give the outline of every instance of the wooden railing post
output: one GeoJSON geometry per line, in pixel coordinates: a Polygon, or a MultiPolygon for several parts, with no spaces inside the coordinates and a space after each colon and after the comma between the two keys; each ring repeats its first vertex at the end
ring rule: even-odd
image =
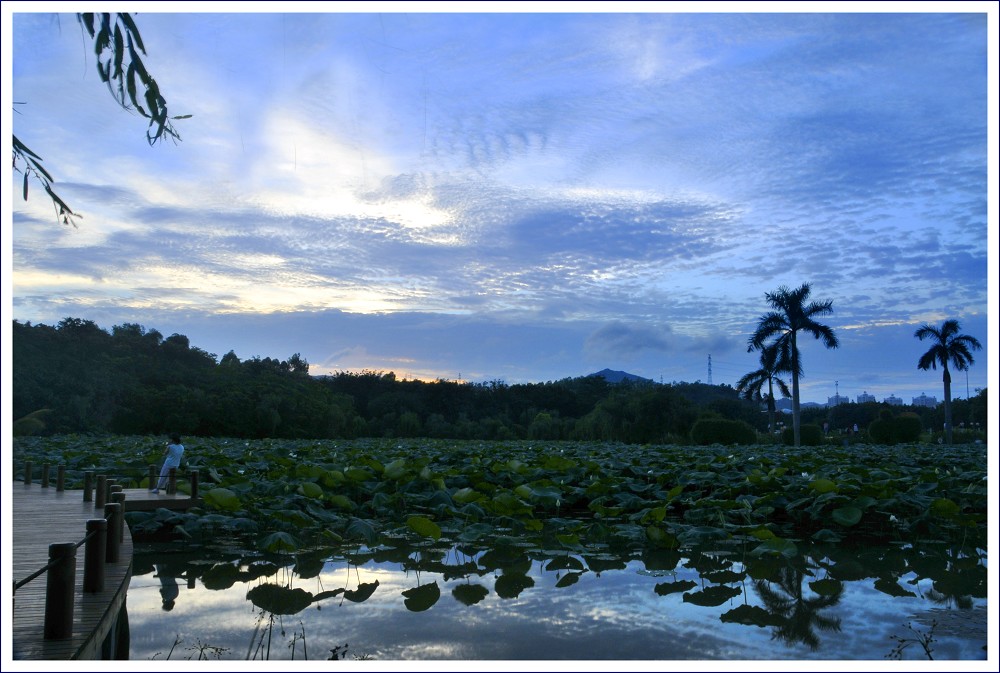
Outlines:
{"type": "Polygon", "coordinates": [[[24,470],[24,484],[31,484],[33,479],[32,476],[32,470],[33,466],[32,461],[28,460],[29,461],[25,461],[24,470]]]}
{"type": "Polygon", "coordinates": [[[118,528],[121,524],[122,519],[121,504],[117,503],[109,503],[104,506],[105,517],[108,522],[107,526],[106,547],[106,562],[111,563],[115,563],[119,561],[120,551],[120,537],[118,533],[118,528]]]}
{"type": "Polygon", "coordinates": [[[84,478],[84,483],[83,502],[91,502],[93,499],[93,491],[94,471],[85,471],[84,478]]]}
{"type": "Polygon", "coordinates": [[[104,590],[105,582],[105,566],[107,551],[107,539],[108,523],[107,519],[100,518],[87,520],[86,527],[88,538],[85,546],[83,592],[96,593],[104,590]]]}
{"type": "Polygon", "coordinates": [[[44,639],[64,639],[72,636],[76,569],[76,543],[71,543],[49,544],[49,562],[53,564],[47,572],[47,578],[44,623],[44,639]]]}
{"type": "Polygon", "coordinates": [[[167,490],[167,494],[175,494],[176,490],[177,468],[172,466],[169,471],[167,490]]]}
{"type": "Polygon", "coordinates": [[[155,464],[150,464],[148,470],[148,490],[152,491],[153,489],[157,488],[158,475],[155,464]]]}
{"type": "Polygon", "coordinates": [[[190,471],[190,497],[195,500],[198,496],[199,486],[199,471],[195,469],[190,471]]]}
{"type": "Polygon", "coordinates": [[[118,524],[118,528],[117,532],[120,543],[124,541],[124,530],[125,526],[124,522],[125,502],[126,495],[123,491],[119,490],[112,493],[111,497],[112,503],[120,504],[121,510],[120,509],[121,516],[118,524]]]}
{"type": "Polygon", "coordinates": [[[57,471],[56,488],[57,492],[63,492],[65,489],[65,474],[66,466],[62,464],[57,466],[57,471]]]}
{"type": "Polygon", "coordinates": [[[100,509],[104,508],[107,501],[107,479],[106,475],[98,475],[97,478],[95,492],[95,509],[100,509]]]}
{"type": "Polygon", "coordinates": [[[49,479],[50,465],[47,463],[43,463],[41,475],[41,482],[40,484],[42,488],[48,488],[49,484],[49,479]]]}

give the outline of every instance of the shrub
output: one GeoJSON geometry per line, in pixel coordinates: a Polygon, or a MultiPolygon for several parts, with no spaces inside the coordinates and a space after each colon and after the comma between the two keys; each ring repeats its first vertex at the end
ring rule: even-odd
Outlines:
{"type": "Polygon", "coordinates": [[[896,417],[882,418],[871,423],[868,428],[869,439],[874,443],[892,445],[900,443],[912,443],[919,440],[922,429],[922,423],[919,416],[911,412],[906,412],[896,417]]]}
{"type": "MultiPolygon", "coordinates": [[[[822,444],[824,440],[824,433],[820,426],[813,424],[804,424],[800,426],[800,444],[803,446],[818,446],[822,444]]],[[[786,427],[782,434],[782,440],[785,445],[794,445],[794,431],[792,427],[786,427]]]]}
{"type": "Polygon", "coordinates": [[[893,443],[909,443],[916,442],[919,438],[922,431],[922,423],[920,418],[917,414],[910,412],[905,412],[896,417],[892,422],[892,433],[893,443]]]}
{"type": "Polygon", "coordinates": [[[881,419],[872,422],[868,428],[868,434],[871,441],[877,444],[890,444],[894,443],[892,440],[893,419],[881,419]]]}
{"type": "Polygon", "coordinates": [[[695,423],[691,430],[691,441],[698,445],[719,444],[744,444],[748,445],[756,443],[756,432],[750,425],[743,421],[714,418],[702,418],[695,423]]]}

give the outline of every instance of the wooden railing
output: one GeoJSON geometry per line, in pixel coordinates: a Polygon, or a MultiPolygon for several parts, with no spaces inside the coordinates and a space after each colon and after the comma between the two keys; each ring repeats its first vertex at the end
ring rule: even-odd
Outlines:
{"type": "MultiPolygon", "coordinates": [[[[87,519],[84,538],[76,542],[49,544],[48,563],[26,577],[13,583],[14,592],[41,576],[46,575],[44,639],[62,639],[71,637],[73,628],[77,561],[77,549],[85,544],[84,561],[83,593],[98,593],[104,590],[106,564],[118,562],[125,525],[124,518],[125,500],[124,485],[115,483],[104,474],[95,476],[95,471],[84,471],[82,502],[94,502],[94,508],[103,512],[103,518],[87,519]]],[[[189,470],[190,497],[198,498],[199,475],[197,470],[189,470]]],[[[64,464],[57,467],[56,492],[65,491],[66,473],[64,464]]],[[[177,468],[169,470],[167,493],[172,494],[177,492],[177,468]]],[[[42,464],[40,486],[48,489],[50,481],[50,464],[42,464]]],[[[156,465],[149,465],[149,491],[153,489],[159,477],[156,465]]],[[[24,461],[24,484],[32,484],[32,461],[24,461]]]]}
{"type": "MultiPolygon", "coordinates": [[[[97,498],[100,499],[101,483],[106,484],[105,500],[100,501],[101,505],[110,498],[110,485],[114,483],[106,476],[97,476],[97,483],[96,488],[93,480],[95,471],[85,471],[84,476],[84,502],[91,502],[91,492],[96,490],[97,498]]],[[[190,497],[194,499],[198,498],[199,484],[199,469],[188,469],[187,476],[190,488],[190,497]]],[[[177,494],[177,485],[182,475],[177,468],[170,468],[166,490],[168,494],[177,494]]],[[[156,465],[148,465],[148,490],[152,491],[156,486],[159,479],[159,471],[156,465]]],[[[56,485],[57,491],[63,491],[65,487],[66,475],[65,465],[58,465],[57,470],[56,485]]],[[[40,485],[44,488],[49,487],[51,469],[49,463],[44,463],[41,470],[40,485]]],[[[24,462],[24,471],[23,478],[25,485],[33,482],[33,462],[29,460],[24,462]]],[[[135,474],[134,479],[137,485],[141,480],[141,476],[135,474]]]]}
{"type": "MultiPolygon", "coordinates": [[[[99,593],[105,589],[106,564],[119,562],[121,544],[124,538],[124,518],[123,514],[125,495],[119,485],[111,485],[110,502],[95,502],[95,509],[103,509],[104,517],[86,520],[84,537],[76,542],[50,544],[48,550],[48,563],[21,580],[14,582],[15,602],[17,590],[44,574],[46,578],[44,625],[44,639],[61,639],[71,637],[73,629],[77,559],[76,554],[79,547],[85,545],[84,562],[83,593],[99,593]]],[[[47,487],[48,465],[43,468],[43,487],[47,487]]],[[[56,489],[62,491],[63,480],[59,478],[56,489]]],[[[89,502],[88,494],[85,490],[84,501],[89,502]]],[[[26,475],[30,474],[30,462],[26,471],[26,475]]],[[[60,478],[64,472],[60,466],[60,478]]]]}

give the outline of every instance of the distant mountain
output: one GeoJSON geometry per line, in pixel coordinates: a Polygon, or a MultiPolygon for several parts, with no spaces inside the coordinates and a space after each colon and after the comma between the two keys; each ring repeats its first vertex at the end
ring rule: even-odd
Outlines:
{"type": "MultiPolygon", "coordinates": [[[[776,410],[784,412],[791,413],[792,409],[792,402],[791,398],[779,398],[775,400],[775,406],[776,410]]],[[[800,408],[802,409],[824,407],[828,405],[812,402],[800,402],[800,408]]]]}
{"type": "Polygon", "coordinates": [[[652,382],[652,380],[622,371],[611,370],[606,368],[598,372],[588,375],[591,376],[598,376],[603,378],[610,383],[619,383],[623,381],[638,382],[652,382]]]}

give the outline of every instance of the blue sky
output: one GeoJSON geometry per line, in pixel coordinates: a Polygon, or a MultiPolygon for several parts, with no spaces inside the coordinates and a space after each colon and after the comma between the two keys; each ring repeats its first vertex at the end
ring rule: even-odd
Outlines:
{"type": "MultiPolygon", "coordinates": [[[[143,118],[119,109],[97,74],[93,53],[74,15],[36,12],[47,3],[4,3],[6,124],[45,161],[58,193],[83,216],[75,228],[59,224],[39,184],[23,202],[19,174],[11,174],[5,207],[5,308],[13,319],[53,324],[68,316],[93,320],[106,329],[127,322],[183,335],[210,353],[283,358],[301,352],[315,372],[370,369],[429,379],[544,381],[582,375],[608,367],[667,382],[707,380],[710,353],[713,383],[732,383],[758,364],[745,347],[770,290],[809,282],[816,300],[833,300],[834,313],[826,319],[842,342],[834,352],[811,340],[803,344],[803,400],[824,402],[835,393],[943,397],[940,372],[917,371],[916,361],[929,345],[912,337],[919,324],[955,318],[990,350],[996,341],[995,290],[996,212],[987,213],[996,180],[995,69],[996,3],[889,4],[886,13],[764,13],[754,3],[737,3],[731,13],[663,12],[664,3],[634,3],[547,5],[554,13],[515,13],[539,3],[448,4],[369,3],[356,13],[318,13],[326,4],[281,4],[314,13],[185,13],[198,5],[134,3],[150,70],[168,101],[182,142],[147,146],[143,118]]],[[[968,390],[985,387],[996,360],[983,350],[968,374],[968,390]]],[[[952,392],[965,398],[966,376],[958,374],[952,392]]]]}

